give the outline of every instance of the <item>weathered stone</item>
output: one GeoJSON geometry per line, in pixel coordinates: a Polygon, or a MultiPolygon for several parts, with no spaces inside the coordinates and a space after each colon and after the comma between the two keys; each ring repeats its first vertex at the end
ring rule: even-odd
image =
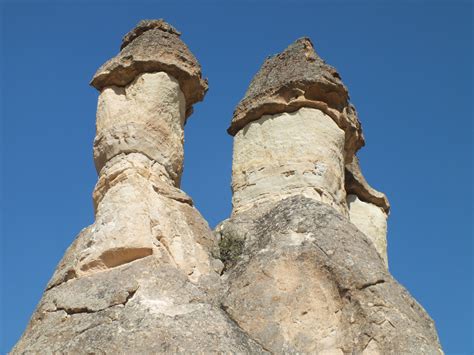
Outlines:
{"type": "Polygon", "coordinates": [[[183,146],[184,139],[185,101],[177,80],[162,71],[157,73],[142,73],[131,83],[124,88],[116,87],[108,87],[101,91],[98,102],[96,130],[97,134],[94,143],[94,159],[98,173],[106,163],[115,156],[122,153],[126,154],[136,152],[141,153],[163,166],[171,179],[179,186],[179,182],[182,171],[182,165],[184,157],[183,146]]]}
{"type": "Polygon", "coordinates": [[[388,214],[390,210],[390,205],[386,195],[372,188],[367,182],[362,174],[360,167],[358,158],[354,156],[350,163],[346,164],[345,171],[345,188],[348,194],[352,194],[358,196],[360,200],[370,203],[374,204],[382,209],[388,214]]]}
{"type": "Polygon", "coordinates": [[[372,188],[367,182],[362,174],[357,156],[355,156],[350,163],[346,164],[345,171],[345,187],[347,194],[347,201],[349,212],[349,217],[352,223],[356,225],[373,243],[380,256],[384,259],[388,268],[387,243],[387,220],[390,209],[390,205],[386,195],[372,188]]]}
{"type": "Polygon", "coordinates": [[[172,28],[164,22],[151,21],[141,24],[126,37],[121,54],[98,71],[93,83],[101,89],[97,114],[97,134],[94,144],[94,157],[99,177],[94,191],[95,223],[83,230],[66,252],[55,272],[25,332],[11,353],[108,353],[112,354],[200,352],[257,353],[266,351],[236,325],[220,307],[219,296],[221,285],[219,277],[224,265],[214,257],[219,255],[218,244],[207,223],[193,206],[192,199],[179,189],[183,159],[183,130],[186,108],[204,95],[199,66],[172,28]],[[126,57],[131,52],[135,57],[126,57]]]}
{"type": "Polygon", "coordinates": [[[361,126],[354,107],[349,103],[349,95],[336,70],[327,64],[317,55],[309,38],[301,38],[288,47],[285,51],[267,59],[252,81],[244,97],[235,109],[231,125],[227,131],[233,136],[250,122],[260,119],[262,116],[295,111],[302,107],[312,107],[322,111],[333,119],[340,128],[345,131],[345,154],[346,162],[350,162],[355,153],[364,143],[361,126]]]}
{"type": "Polygon", "coordinates": [[[222,300],[224,309],[237,324],[263,347],[273,353],[366,354],[427,354],[442,353],[433,322],[405,289],[392,278],[387,269],[386,244],[386,222],[389,206],[386,196],[369,187],[360,171],[355,153],[363,143],[362,131],[352,106],[348,102],[347,92],[335,70],[325,64],[315,53],[309,40],[303,39],[294,43],[282,53],[268,59],[253,80],[245,97],[236,108],[229,132],[234,135],[234,147],[232,176],[233,209],[231,218],[218,225],[215,232],[219,237],[220,255],[225,264],[223,279],[227,288],[222,300]]]}
{"type": "Polygon", "coordinates": [[[223,277],[228,288],[223,300],[224,309],[238,325],[266,349],[274,353],[319,353],[344,354],[349,353],[376,354],[429,354],[442,353],[433,323],[424,310],[388,272],[382,259],[375,250],[371,241],[343,216],[334,209],[318,201],[301,196],[294,196],[261,208],[255,208],[236,215],[219,226],[218,231],[223,241],[229,238],[239,240],[240,254],[226,264],[226,271],[223,277]]]}
{"type": "Polygon", "coordinates": [[[202,78],[201,68],[196,59],[179,37],[180,33],[171,26],[162,20],[147,20],[139,23],[137,27],[125,36],[120,53],[100,67],[90,83],[99,90],[109,87],[116,86],[122,87],[128,85],[141,73],[165,72],[178,80],[186,101],[186,118],[192,113],[192,105],[202,100],[208,88],[207,81],[202,78]]]}
{"type": "Polygon", "coordinates": [[[120,54],[100,68],[92,82],[100,91],[94,157],[99,177],[93,193],[95,222],[81,232],[68,249],[55,271],[25,332],[11,353],[118,353],[305,353],[330,354],[427,354],[442,353],[433,323],[421,306],[390,275],[386,266],[386,218],[390,209],[386,197],[369,186],[363,177],[354,154],[363,143],[361,127],[338,74],[316,55],[309,39],[300,39],[282,53],[267,60],[236,110],[230,132],[235,135],[232,177],[233,209],[231,218],[220,223],[213,234],[188,195],[179,189],[183,162],[184,123],[193,103],[202,99],[208,85],[202,80],[199,64],[180,40],[178,31],[162,20],[143,21],[124,37],[120,54]]]}
{"type": "Polygon", "coordinates": [[[328,115],[317,109],[304,107],[294,112],[263,116],[258,120],[250,122],[234,136],[234,145],[232,175],[233,213],[238,213],[247,209],[294,195],[302,195],[322,201],[332,206],[343,214],[347,214],[346,196],[344,188],[344,131],[340,129],[328,115]]]}
{"type": "Polygon", "coordinates": [[[386,237],[387,233],[387,214],[379,207],[373,204],[362,201],[355,195],[348,195],[347,200],[349,212],[349,218],[352,223],[371,240],[380,256],[381,256],[388,268],[387,245],[387,241],[386,237]]]}
{"type": "Polygon", "coordinates": [[[95,353],[108,354],[179,353],[192,351],[198,353],[220,352],[233,353],[261,353],[266,352],[233,322],[202,286],[190,283],[185,275],[173,266],[163,264],[152,255],[107,271],[68,281],[46,291],[31,320],[29,325],[22,338],[12,351],[13,354],[28,353],[49,354],[53,353],[86,354],[95,353]]]}

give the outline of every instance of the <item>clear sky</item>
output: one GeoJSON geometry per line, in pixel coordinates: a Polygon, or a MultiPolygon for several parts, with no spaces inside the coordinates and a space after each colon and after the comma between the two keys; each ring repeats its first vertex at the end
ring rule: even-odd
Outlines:
{"type": "Polygon", "coordinates": [[[225,133],[235,106],[242,97],[251,79],[267,56],[281,51],[297,38],[309,35],[321,57],[338,69],[349,90],[362,122],[367,143],[360,153],[362,167],[369,183],[387,194],[392,205],[388,234],[390,271],[426,309],[436,323],[446,354],[465,354],[473,352],[473,270],[472,105],[473,61],[472,2],[452,0],[440,1],[232,1],[198,2],[123,1],[105,2],[80,0],[57,2],[1,2],[1,112],[2,192],[0,203],[2,219],[1,272],[1,353],[9,351],[23,331],[47,283],[64,252],[79,231],[93,222],[92,192],[96,179],[92,156],[97,92],[87,85],[97,67],[117,53],[122,36],[142,18],[164,18],[183,33],[182,38],[199,60],[209,81],[210,90],[203,103],[198,104],[186,127],[184,190],[193,197],[196,205],[212,227],[228,216],[231,208],[230,178],[233,139],[225,133]]]}

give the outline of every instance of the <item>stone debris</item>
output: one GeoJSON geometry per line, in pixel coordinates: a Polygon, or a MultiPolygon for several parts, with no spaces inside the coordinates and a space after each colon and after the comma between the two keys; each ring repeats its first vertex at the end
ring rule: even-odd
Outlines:
{"type": "Polygon", "coordinates": [[[390,207],[386,196],[370,187],[361,173],[356,153],[364,144],[362,129],[353,105],[338,73],[318,56],[308,38],[299,39],[280,54],[268,58],[252,81],[246,94],[235,110],[229,132],[234,138],[232,177],[233,209],[230,218],[220,223],[213,232],[180,186],[184,155],[184,126],[194,104],[204,98],[207,88],[199,63],[180,38],[180,32],[163,20],[145,20],[123,37],[120,53],[101,66],[90,83],[100,91],[93,151],[98,180],[93,193],[95,223],[80,232],[57,267],[24,333],[11,353],[131,354],[146,353],[239,353],[396,354],[433,354],[442,352],[433,322],[426,312],[388,272],[387,251],[387,219],[390,207]]]}

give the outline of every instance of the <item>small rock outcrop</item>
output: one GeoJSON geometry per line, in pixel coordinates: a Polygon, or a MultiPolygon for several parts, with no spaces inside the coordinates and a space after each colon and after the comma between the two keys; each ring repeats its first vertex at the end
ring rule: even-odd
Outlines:
{"type": "Polygon", "coordinates": [[[387,268],[386,243],[387,219],[389,204],[385,195],[372,189],[363,178],[355,152],[364,144],[362,130],[354,108],[349,102],[348,94],[337,72],[318,57],[309,38],[298,40],[281,53],[267,59],[252,81],[244,99],[237,105],[229,131],[234,137],[233,167],[232,172],[233,208],[231,217],[216,228],[221,240],[221,255],[225,263],[226,292],[222,300],[224,308],[240,327],[271,353],[363,354],[433,354],[442,352],[433,322],[424,310],[390,274],[387,268]]]}
{"type": "Polygon", "coordinates": [[[306,38],[298,40],[281,53],[266,60],[236,109],[228,132],[234,136],[232,179],[233,213],[212,232],[188,195],[180,189],[184,152],[184,127],[195,103],[203,99],[207,89],[199,63],[181,40],[179,31],[162,20],[143,21],[124,37],[120,53],[101,66],[90,83],[99,91],[93,154],[98,178],[93,194],[95,222],[80,232],[57,267],[22,337],[12,350],[13,354],[34,353],[103,354],[196,353],[255,354],[266,353],[368,354],[429,354],[442,353],[433,322],[423,309],[389,273],[386,252],[387,217],[390,209],[386,196],[370,187],[361,173],[356,153],[364,144],[361,125],[338,73],[317,55],[310,40],[306,38]]]}

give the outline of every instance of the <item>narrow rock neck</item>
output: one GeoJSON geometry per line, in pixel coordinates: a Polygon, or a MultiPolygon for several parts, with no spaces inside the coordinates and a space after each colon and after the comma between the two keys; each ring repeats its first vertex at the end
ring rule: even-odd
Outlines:
{"type": "Polygon", "coordinates": [[[164,72],[144,73],[137,76],[133,82],[124,87],[112,86],[104,88],[99,96],[97,113],[96,130],[96,137],[94,143],[94,160],[99,176],[111,169],[110,165],[114,158],[120,155],[129,155],[133,153],[142,154],[155,164],[159,164],[162,177],[175,187],[179,187],[182,171],[184,154],[183,150],[184,134],[183,128],[185,119],[185,98],[176,79],[164,72]]]}

